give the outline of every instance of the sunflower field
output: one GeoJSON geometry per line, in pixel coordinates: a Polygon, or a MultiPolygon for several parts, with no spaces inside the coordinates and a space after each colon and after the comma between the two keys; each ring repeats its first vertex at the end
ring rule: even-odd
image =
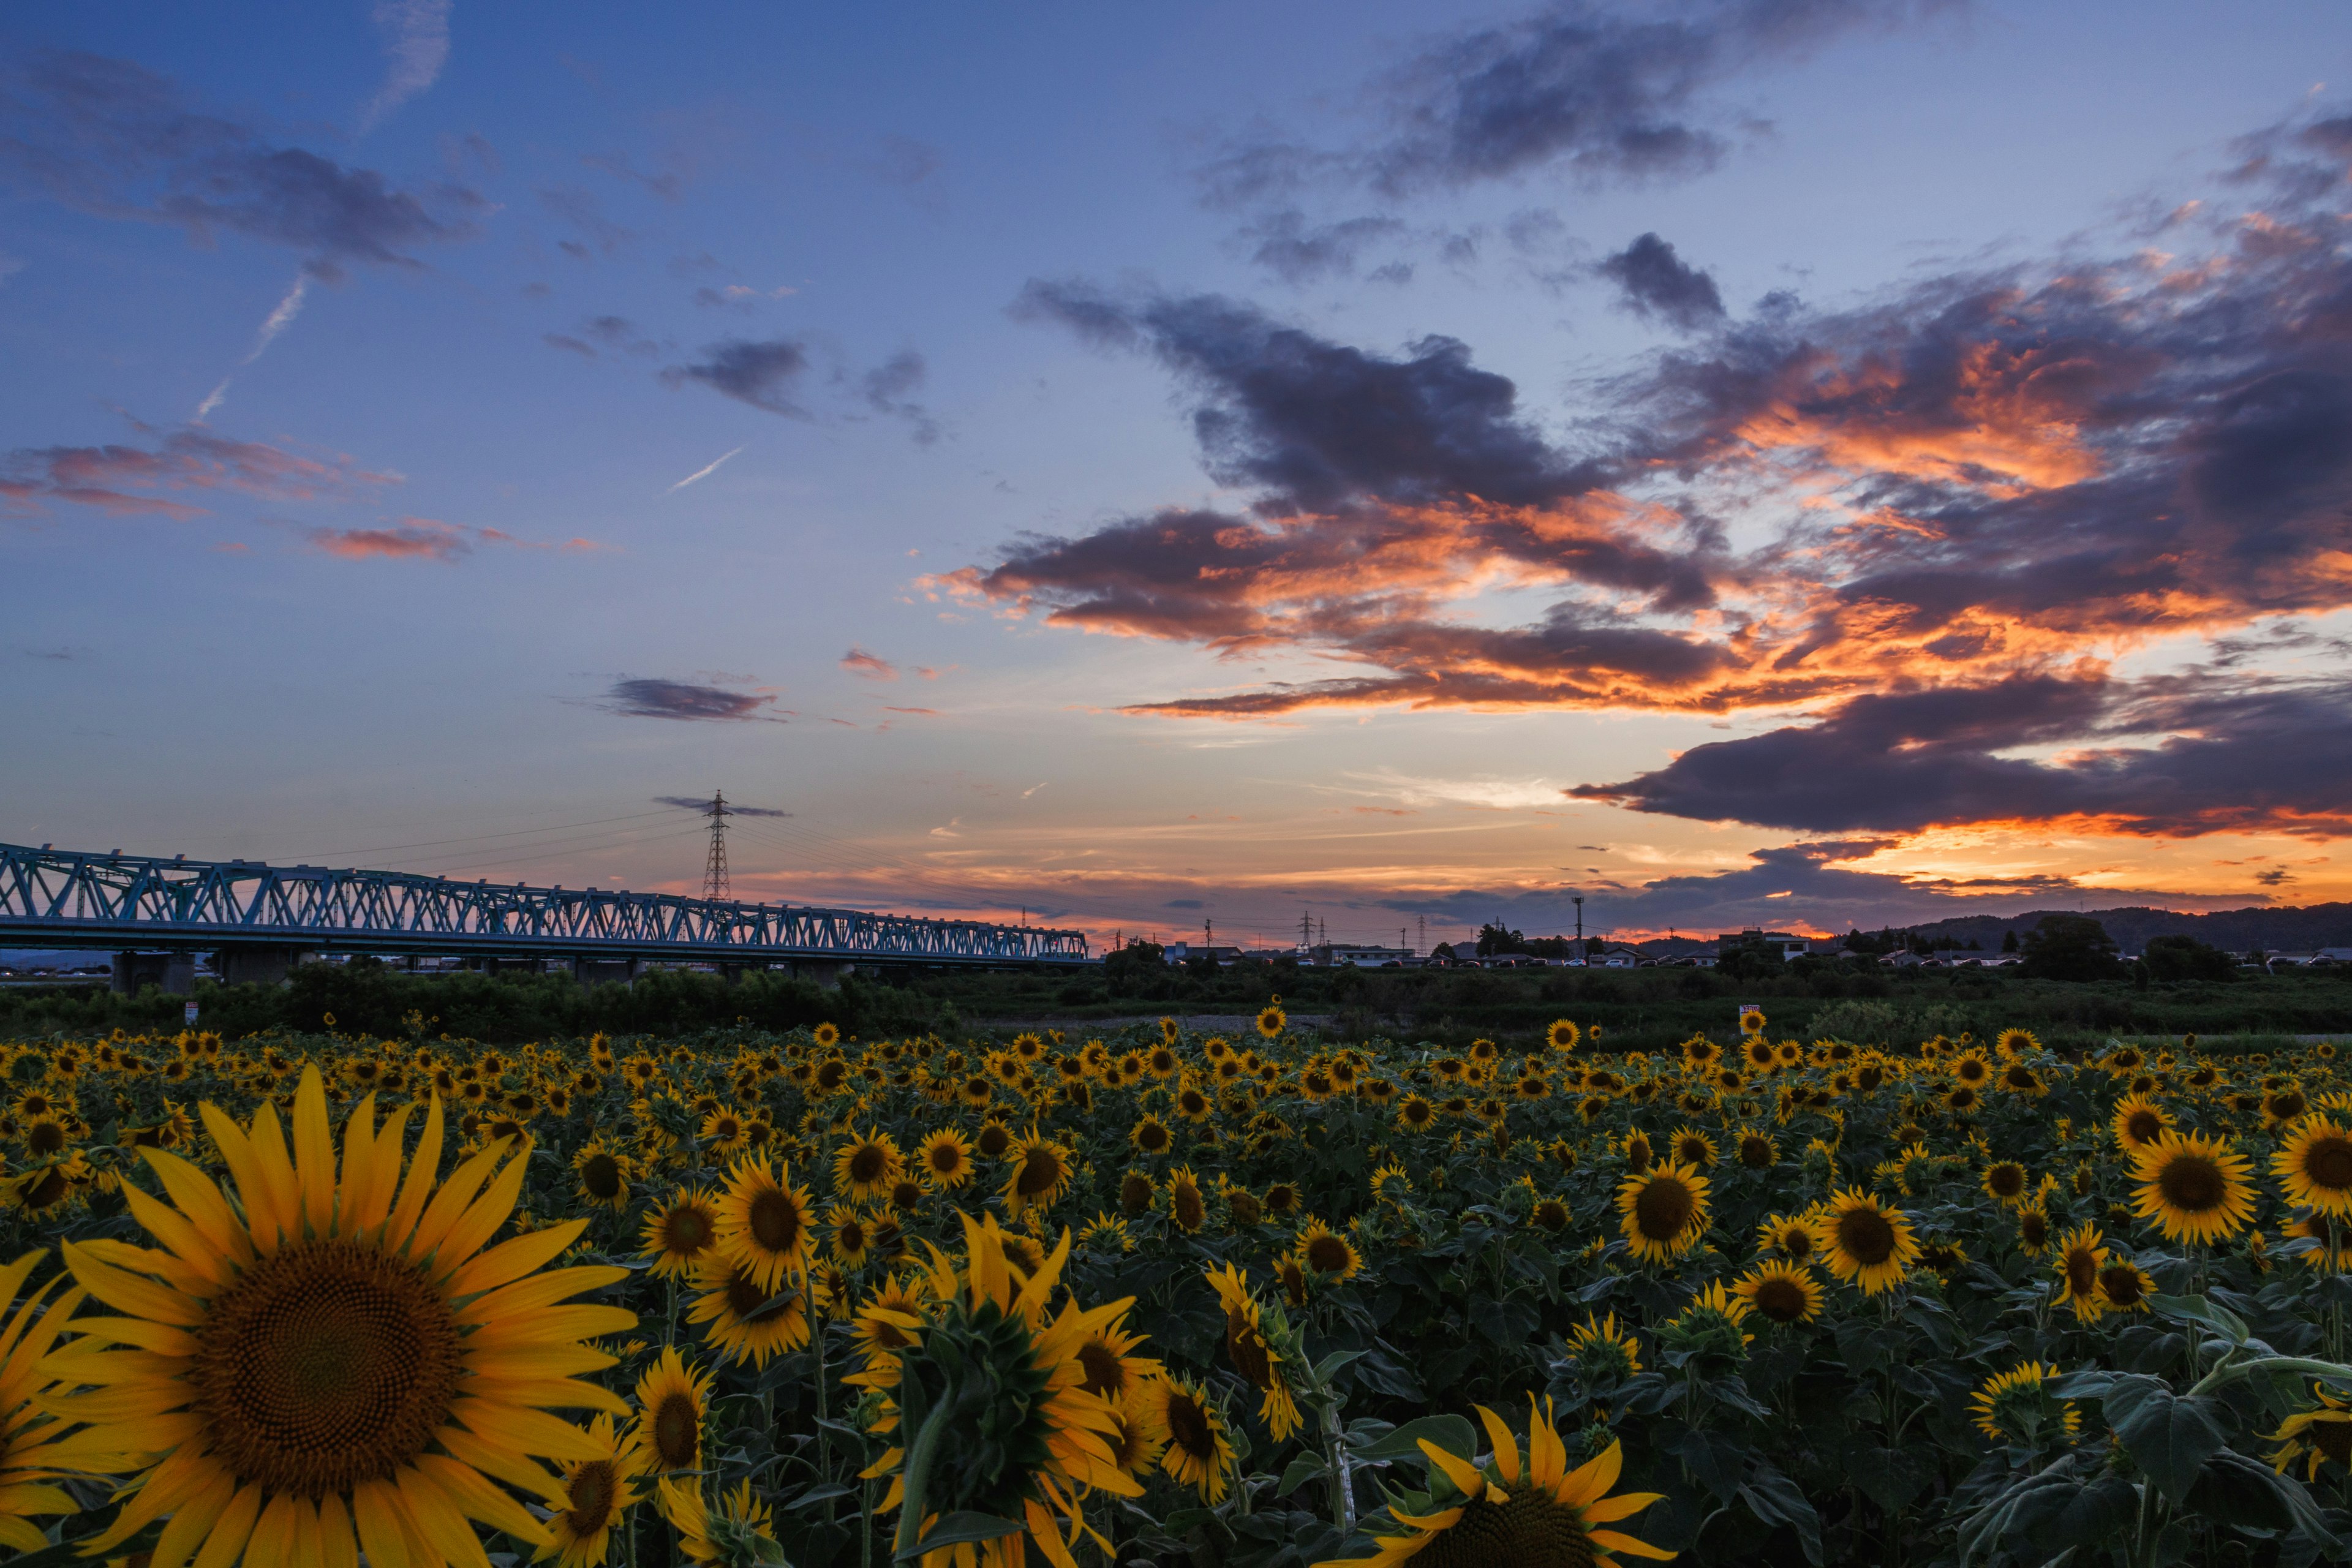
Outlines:
{"type": "Polygon", "coordinates": [[[1668,1053],[1618,1053],[1567,1018],[1520,1046],[1334,1045],[1294,1035],[1277,1004],[1241,1039],[1132,1026],[1096,1037],[845,1039],[834,1028],[555,1041],[499,1049],[446,1037],[199,1034],[0,1043],[0,1563],[183,1565],[731,1564],[1248,1568],[1586,1568],[1638,1563],[2300,1564],[2352,1556],[2352,1094],[2326,1044],[2269,1058],[2122,1045],[2068,1060],[2024,1032],[1912,1042],[1775,1039],[1760,1013],[1668,1053]]]}

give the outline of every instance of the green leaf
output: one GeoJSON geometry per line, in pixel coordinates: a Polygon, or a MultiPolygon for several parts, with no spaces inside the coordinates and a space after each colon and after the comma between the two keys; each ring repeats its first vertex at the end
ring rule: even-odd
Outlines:
{"type": "MultiPolygon", "coordinates": [[[[10,1568],[91,1568],[98,1560],[83,1555],[84,1550],[97,1532],[91,1532],[43,1549],[8,1559],[10,1568]]],[[[163,1526],[159,1521],[146,1528],[106,1554],[109,1559],[152,1552],[163,1526]]]]}
{"type": "Polygon", "coordinates": [[[1318,1386],[1328,1386],[1338,1372],[1367,1353],[1364,1350],[1334,1351],[1315,1365],[1312,1372],[1312,1380],[1318,1386]]]}
{"type": "Polygon", "coordinates": [[[941,1516],[920,1542],[897,1551],[895,1560],[903,1562],[918,1559],[926,1552],[958,1544],[992,1540],[1018,1532],[1025,1527],[1020,1522],[971,1510],[955,1510],[941,1516]]]}
{"type": "Polygon", "coordinates": [[[2184,1502],[2204,1461],[2225,1447],[2225,1437],[2214,1415],[2220,1407],[2203,1396],[2180,1396],[2153,1379],[2136,1379],[2119,1384],[2105,1396],[2105,1407],[2111,1427],[2132,1458],[2177,1508],[2184,1502]]]}
{"type": "Polygon", "coordinates": [[[2331,1554],[2339,1554],[2344,1547],[2306,1489],[2292,1477],[2276,1474],[2268,1465],[2227,1448],[2215,1456],[2203,1467],[2189,1497],[2189,1507],[2218,1523],[2278,1531],[2299,1530],[2322,1544],[2331,1554]]]}
{"type": "Polygon", "coordinates": [[[1869,1437],[1857,1435],[1841,1445],[1840,1457],[1848,1478],[1863,1494],[1889,1514],[1904,1507],[1927,1488],[1934,1477],[1927,1462],[1906,1449],[1884,1447],[1869,1437]]]}
{"type": "Polygon", "coordinates": [[[2233,1313],[2200,1295],[2179,1297],[2157,1294],[2148,1298],[2148,1305],[2157,1313],[2178,1321],[2191,1321],[2204,1324],[2233,1344],[2243,1345],[2251,1336],[2249,1327],[2233,1313]]]}
{"type": "Polygon", "coordinates": [[[1451,1414],[1419,1417],[1408,1422],[1357,1452],[1357,1458],[1363,1461],[1424,1460],[1417,1444],[1423,1439],[1462,1459],[1475,1459],[1477,1443],[1476,1433],[1467,1418],[1451,1414]]]}
{"type": "Polygon", "coordinates": [[[1329,1469],[1321,1454],[1310,1452],[1294,1460],[1285,1471],[1276,1486],[1276,1496],[1288,1496],[1311,1482],[1326,1476],[1329,1469]]]}
{"type": "Polygon", "coordinates": [[[1787,1524],[1796,1532],[1808,1563],[1818,1566],[1823,1562],[1818,1512],[1789,1477],[1769,1465],[1759,1464],[1748,1484],[1739,1487],[1738,1497],[1765,1525],[1787,1524]]]}
{"type": "Polygon", "coordinates": [[[2092,1547],[2115,1542],[2132,1527],[2138,1507],[2138,1490],[2128,1481],[2116,1475],[2101,1475],[2075,1492],[2059,1506],[2028,1524],[2028,1531],[2036,1544],[2056,1552],[2070,1547],[2092,1547]]]}

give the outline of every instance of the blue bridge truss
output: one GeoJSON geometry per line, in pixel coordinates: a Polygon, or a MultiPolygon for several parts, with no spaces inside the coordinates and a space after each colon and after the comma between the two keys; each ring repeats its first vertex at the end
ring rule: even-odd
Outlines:
{"type": "Polygon", "coordinates": [[[955,965],[1076,964],[1087,962],[1087,939],[1078,931],[805,907],[733,902],[668,895],[468,882],[407,873],[67,852],[0,844],[0,946],[235,952],[238,950],[585,961],[898,963],[955,965]]]}

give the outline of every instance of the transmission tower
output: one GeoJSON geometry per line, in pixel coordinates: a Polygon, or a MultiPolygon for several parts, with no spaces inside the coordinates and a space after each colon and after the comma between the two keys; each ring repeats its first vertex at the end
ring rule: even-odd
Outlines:
{"type": "Polygon", "coordinates": [[[710,839],[704,880],[704,895],[707,900],[722,900],[731,898],[725,839],[724,821],[730,813],[724,801],[723,793],[715,791],[712,800],[703,812],[710,818],[710,839]]]}

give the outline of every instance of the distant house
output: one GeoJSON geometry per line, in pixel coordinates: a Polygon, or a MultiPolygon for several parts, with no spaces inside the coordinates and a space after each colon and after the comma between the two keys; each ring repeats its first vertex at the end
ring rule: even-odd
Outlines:
{"type": "Polygon", "coordinates": [[[1214,945],[1175,942],[1165,945],[1162,950],[1163,961],[1172,964],[1187,963],[1205,953],[1211,955],[1218,965],[1230,964],[1244,956],[1244,950],[1236,945],[1214,945]]]}
{"type": "Polygon", "coordinates": [[[1769,947],[1777,950],[1784,961],[1812,952],[1811,939],[1786,932],[1766,931],[1759,928],[1748,928],[1740,931],[1720,935],[1716,940],[1718,952],[1742,947],[1769,947]]]}
{"type": "Polygon", "coordinates": [[[1420,965],[1423,961],[1408,948],[1336,943],[1318,946],[1311,950],[1313,962],[1325,966],[1381,967],[1420,965]]]}

